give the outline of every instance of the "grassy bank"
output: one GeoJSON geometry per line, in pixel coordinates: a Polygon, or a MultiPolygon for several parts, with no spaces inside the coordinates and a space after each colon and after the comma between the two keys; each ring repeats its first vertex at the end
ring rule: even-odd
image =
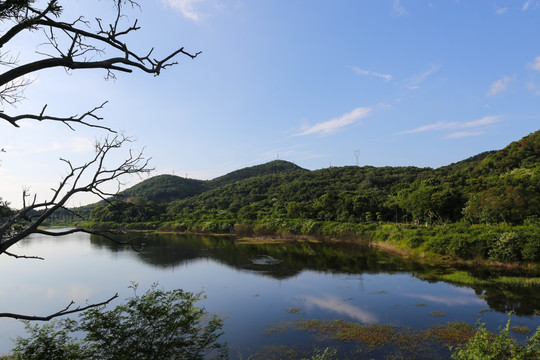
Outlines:
{"type": "Polygon", "coordinates": [[[462,222],[427,226],[411,224],[365,224],[295,219],[268,219],[251,223],[239,223],[223,220],[190,222],[150,222],[121,224],[88,222],[80,225],[95,229],[152,230],[197,233],[232,234],[239,236],[254,237],[313,238],[325,241],[345,241],[379,243],[395,249],[402,249],[408,254],[423,257],[470,260],[471,261],[487,260],[494,263],[515,264],[540,264],[540,222],[531,222],[520,225],[498,224],[478,224],[472,225],[462,222]]]}

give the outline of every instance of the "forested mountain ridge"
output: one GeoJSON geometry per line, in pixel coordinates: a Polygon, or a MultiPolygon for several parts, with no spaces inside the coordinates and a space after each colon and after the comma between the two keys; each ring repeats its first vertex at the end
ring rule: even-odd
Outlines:
{"type": "Polygon", "coordinates": [[[121,192],[118,197],[118,200],[129,201],[139,197],[159,204],[187,198],[198,195],[206,191],[220,187],[238,181],[254,177],[293,171],[308,171],[290,162],[280,160],[276,160],[264,164],[243,168],[211,180],[200,180],[185,178],[174,175],[158,175],[145,180],[121,192]]]}
{"type": "Polygon", "coordinates": [[[185,178],[173,175],[158,175],[143,181],[124,191],[119,194],[119,198],[125,201],[129,201],[139,197],[141,197],[148,201],[152,201],[156,203],[164,203],[197,195],[207,190],[208,187],[205,181],[185,178]]]}
{"type": "Polygon", "coordinates": [[[504,148],[498,151],[492,153],[487,156],[474,168],[474,172],[478,174],[491,174],[489,175],[503,174],[517,168],[532,168],[536,166],[540,163],[540,130],[526,136],[519,140],[511,143],[504,148]]]}
{"type": "Polygon", "coordinates": [[[528,219],[540,216],[540,130],[495,152],[487,152],[441,168],[349,166],[328,168],[312,171],[300,168],[292,163],[280,160],[239,170],[209,181],[186,179],[169,175],[163,175],[146,180],[124,192],[127,200],[120,204],[101,204],[92,211],[91,219],[100,222],[110,221],[124,223],[156,221],[161,222],[181,222],[189,228],[203,222],[224,222],[231,226],[237,223],[253,223],[270,219],[304,219],[353,223],[368,223],[374,221],[413,222],[427,223],[465,220],[471,223],[491,223],[506,222],[518,224],[528,219]]]}
{"type": "Polygon", "coordinates": [[[209,188],[215,188],[252,177],[262,176],[270,174],[275,174],[294,171],[309,171],[298,166],[290,162],[282,160],[275,160],[262,164],[240,169],[214,179],[208,181],[209,188]]]}

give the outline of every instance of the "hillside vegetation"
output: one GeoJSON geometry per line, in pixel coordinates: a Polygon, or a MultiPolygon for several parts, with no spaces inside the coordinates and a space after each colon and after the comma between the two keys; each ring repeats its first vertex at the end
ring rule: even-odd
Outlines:
{"type": "Polygon", "coordinates": [[[507,244],[519,244],[512,255],[505,256],[509,260],[539,261],[540,251],[540,225],[540,130],[497,151],[483,153],[460,162],[439,168],[349,166],[328,168],[310,171],[285,161],[275,161],[239,170],[209,181],[193,180],[170,175],[163,175],[148,179],[122,193],[124,198],[93,206],[90,217],[94,226],[115,226],[123,224],[131,228],[161,228],[170,230],[264,235],[279,233],[334,237],[357,237],[366,233],[366,228],[374,224],[393,223],[396,228],[405,224],[416,229],[412,247],[424,246],[429,234],[424,234],[427,225],[435,238],[454,226],[453,234],[464,233],[461,246],[454,244],[454,250],[448,250],[449,245],[431,246],[429,250],[468,257],[488,257],[497,241],[507,244]],[[467,235],[475,225],[480,237],[485,237],[480,247],[467,245],[467,235]]]}

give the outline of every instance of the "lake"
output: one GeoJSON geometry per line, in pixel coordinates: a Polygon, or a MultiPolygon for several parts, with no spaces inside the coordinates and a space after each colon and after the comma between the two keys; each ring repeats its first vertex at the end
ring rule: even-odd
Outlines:
{"type": "MultiPolygon", "coordinates": [[[[539,325],[540,294],[538,288],[525,293],[509,288],[459,286],[443,282],[426,280],[433,272],[443,270],[423,264],[416,263],[359,245],[298,242],[237,242],[234,238],[172,234],[152,235],[137,241],[145,244],[141,253],[86,233],[54,238],[35,235],[9,250],[19,255],[41,255],[45,260],[16,259],[4,256],[0,260],[3,287],[0,291],[1,312],[12,312],[33,315],[47,315],[63,308],[72,300],[83,306],[87,302],[101,302],[118,292],[121,300],[131,295],[130,284],[136,282],[141,290],[147,290],[154,282],[166,289],[180,288],[194,292],[204,292],[206,298],[200,304],[225,319],[223,340],[228,342],[232,359],[263,358],[265,354],[294,350],[300,352],[331,346],[350,357],[367,358],[382,356],[377,350],[339,341],[312,328],[306,331],[299,326],[313,320],[328,321],[337,319],[362,324],[387,324],[402,329],[423,330],[459,321],[475,324],[479,318],[491,331],[506,323],[509,311],[515,311],[511,325],[526,326],[533,330],[539,325]]],[[[8,353],[13,346],[11,338],[24,334],[23,324],[12,319],[0,319],[0,353],[8,353]]],[[[419,354],[419,358],[449,356],[443,345],[438,348],[419,354]]],[[[117,298],[112,305],[121,303],[117,298]]],[[[521,339],[524,335],[514,334],[521,339]]]]}

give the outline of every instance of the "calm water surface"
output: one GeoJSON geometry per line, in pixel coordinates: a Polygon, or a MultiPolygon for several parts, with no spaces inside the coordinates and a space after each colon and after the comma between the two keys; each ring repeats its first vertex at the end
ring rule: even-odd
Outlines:
{"type": "MultiPolygon", "coordinates": [[[[443,282],[431,282],[421,279],[435,271],[441,271],[358,246],[296,243],[238,244],[233,238],[183,235],[153,235],[143,240],[145,245],[141,253],[85,233],[56,238],[34,236],[11,251],[20,255],[40,255],[46,261],[0,258],[3,287],[0,291],[1,311],[40,315],[56,312],[73,300],[83,306],[87,302],[100,302],[118,292],[121,300],[133,294],[128,287],[132,281],[139,283],[139,288],[145,290],[157,281],[165,289],[181,289],[196,292],[203,291],[207,297],[202,303],[208,311],[216,313],[225,319],[223,340],[229,344],[231,358],[243,359],[270,346],[293,345],[309,350],[318,344],[313,334],[289,331],[285,334],[267,334],[270,326],[289,321],[317,319],[324,320],[340,319],[367,324],[389,324],[419,329],[455,321],[463,321],[474,324],[480,317],[491,331],[507,322],[507,311],[514,310],[513,325],[525,325],[532,329],[539,325],[539,318],[534,311],[540,309],[540,295],[537,288],[525,294],[508,289],[458,286],[443,282]]],[[[0,319],[0,353],[8,353],[13,346],[11,339],[24,333],[22,323],[9,319],[0,319]]]]}

